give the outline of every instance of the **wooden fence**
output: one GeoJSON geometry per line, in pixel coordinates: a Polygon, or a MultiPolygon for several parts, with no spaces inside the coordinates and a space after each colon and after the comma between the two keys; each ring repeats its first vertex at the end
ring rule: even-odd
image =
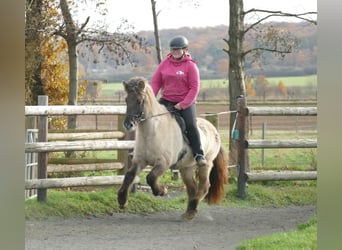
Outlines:
{"type": "Polygon", "coordinates": [[[236,129],[232,130],[232,135],[238,135],[234,138],[238,144],[238,195],[241,199],[245,197],[245,190],[247,181],[284,180],[312,180],[317,179],[317,171],[269,171],[257,172],[247,171],[247,153],[248,149],[253,149],[260,148],[264,149],[271,148],[317,148],[317,139],[296,139],[274,140],[248,140],[248,116],[317,116],[317,107],[261,107],[263,106],[255,107],[247,107],[246,98],[240,97],[237,102],[237,120],[236,129]]]}
{"type": "MultiPolygon", "coordinates": [[[[29,179],[25,180],[25,190],[37,189],[37,199],[40,201],[47,201],[47,188],[55,188],[85,186],[108,185],[121,184],[123,180],[123,176],[104,176],[84,177],[62,178],[47,178],[48,168],[48,156],[49,152],[89,150],[95,151],[98,150],[124,150],[126,153],[126,158],[128,158],[128,150],[132,150],[134,146],[135,141],[126,139],[127,135],[121,131],[116,131],[105,133],[86,133],[48,134],[48,117],[56,115],[89,115],[93,114],[110,115],[124,115],[126,111],[126,106],[47,106],[48,101],[47,96],[39,96],[38,101],[38,106],[25,106],[25,116],[38,116],[38,138],[37,142],[25,142],[25,154],[38,153],[38,174],[37,179],[29,179]],[[93,139],[102,139],[106,137],[106,140],[97,141],[93,139]],[[66,141],[47,141],[49,140],[68,140],[66,141]]],[[[97,164],[82,164],[72,168],[67,167],[70,170],[86,170],[121,169],[124,167],[122,163],[111,163],[104,167],[102,163],[100,168],[97,164]]],[[[61,171],[66,170],[66,167],[51,165],[49,170],[54,172],[57,168],[61,171]]],[[[139,182],[139,178],[136,178],[134,182],[139,182]]]]}
{"type": "MultiPolygon", "coordinates": [[[[47,106],[47,96],[39,96],[39,106],[25,106],[25,116],[38,116],[38,140],[35,142],[25,142],[25,152],[28,154],[38,154],[38,174],[37,179],[29,179],[25,180],[25,189],[30,190],[37,189],[37,199],[40,201],[47,201],[47,188],[55,188],[85,186],[110,185],[121,184],[123,180],[123,175],[111,176],[81,177],[65,178],[47,178],[47,172],[84,171],[90,171],[110,169],[123,169],[129,162],[128,151],[132,150],[135,142],[132,137],[132,134],[128,135],[122,131],[123,129],[118,126],[117,131],[105,132],[99,132],[52,134],[48,133],[48,116],[75,115],[117,115],[123,117],[126,111],[126,106],[122,105],[108,106],[95,105],[79,106],[47,106]],[[83,162],[76,165],[48,164],[48,153],[53,152],[76,151],[84,151],[89,150],[94,151],[101,150],[117,150],[124,153],[119,157],[119,162],[111,163],[91,164],[83,162]],[[100,141],[96,139],[106,139],[100,141]]],[[[245,187],[247,181],[277,180],[312,179],[316,179],[317,175],[316,171],[312,171],[272,172],[268,171],[255,173],[246,171],[246,151],[249,148],[313,148],[317,147],[317,140],[247,140],[248,129],[247,128],[247,122],[248,116],[282,115],[291,116],[313,116],[317,115],[317,107],[247,107],[245,98],[238,98],[237,121],[236,129],[240,135],[235,139],[238,144],[238,197],[245,197],[245,187]]],[[[135,183],[139,182],[139,178],[135,178],[135,183]]],[[[217,119],[216,115],[213,118],[217,119]]]]}

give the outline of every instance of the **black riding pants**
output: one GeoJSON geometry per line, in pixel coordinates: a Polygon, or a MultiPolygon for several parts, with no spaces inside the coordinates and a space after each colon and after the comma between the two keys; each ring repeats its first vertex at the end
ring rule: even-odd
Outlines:
{"type": "Polygon", "coordinates": [[[168,101],[162,98],[158,101],[162,104],[166,106],[169,111],[175,112],[179,114],[184,120],[186,128],[187,136],[189,140],[191,149],[192,149],[193,155],[196,156],[196,154],[204,155],[200,139],[200,137],[197,125],[196,114],[196,106],[197,105],[193,104],[186,109],[178,110],[173,107],[178,103],[168,101]]]}

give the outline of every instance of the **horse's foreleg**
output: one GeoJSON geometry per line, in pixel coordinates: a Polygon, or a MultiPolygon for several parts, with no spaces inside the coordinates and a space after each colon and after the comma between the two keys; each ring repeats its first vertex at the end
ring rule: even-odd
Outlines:
{"type": "Polygon", "coordinates": [[[167,165],[161,164],[156,164],[152,169],[148,175],[146,176],[146,180],[148,184],[151,188],[154,195],[157,196],[162,196],[167,194],[167,188],[159,183],[158,182],[158,178],[163,174],[164,174],[167,168],[165,166],[167,165]]]}
{"type": "Polygon", "coordinates": [[[128,203],[128,192],[138,172],[138,165],[133,163],[132,167],[129,169],[125,175],[123,183],[118,191],[117,200],[120,208],[122,209],[126,207],[128,203]]]}

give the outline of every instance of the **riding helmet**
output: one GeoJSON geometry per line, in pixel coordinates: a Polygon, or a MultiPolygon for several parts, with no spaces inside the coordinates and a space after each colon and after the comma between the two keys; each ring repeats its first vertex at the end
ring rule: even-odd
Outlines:
{"type": "Polygon", "coordinates": [[[189,47],[188,46],[188,41],[186,37],[182,36],[176,36],[172,38],[169,44],[170,49],[178,49],[182,48],[181,49],[189,47]]]}

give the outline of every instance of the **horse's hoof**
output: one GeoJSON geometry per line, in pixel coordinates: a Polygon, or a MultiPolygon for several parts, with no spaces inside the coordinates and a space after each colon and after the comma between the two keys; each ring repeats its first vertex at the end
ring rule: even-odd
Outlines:
{"type": "Polygon", "coordinates": [[[161,196],[164,196],[168,194],[168,190],[165,186],[164,189],[162,193],[161,192],[161,196]]]}
{"type": "Polygon", "coordinates": [[[127,199],[125,199],[120,196],[118,196],[118,204],[120,209],[123,209],[127,207],[128,203],[127,199]]]}
{"type": "Polygon", "coordinates": [[[181,217],[182,217],[182,219],[189,221],[193,219],[194,219],[195,215],[196,217],[197,211],[188,211],[184,213],[183,213],[181,217]]]}
{"type": "Polygon", "coordinates": [[[153,195],[156,196],[164,196],[168,194],[168,189],[165,187],[162,188],[158,190],[153,190],[153,195]]]}
{"type": "Polygon", "coordinates": [[[123,204],[119,204],[119,208],[121,209],[125,209],[127,207],[128,203],[127,202],[123,204]]]}

